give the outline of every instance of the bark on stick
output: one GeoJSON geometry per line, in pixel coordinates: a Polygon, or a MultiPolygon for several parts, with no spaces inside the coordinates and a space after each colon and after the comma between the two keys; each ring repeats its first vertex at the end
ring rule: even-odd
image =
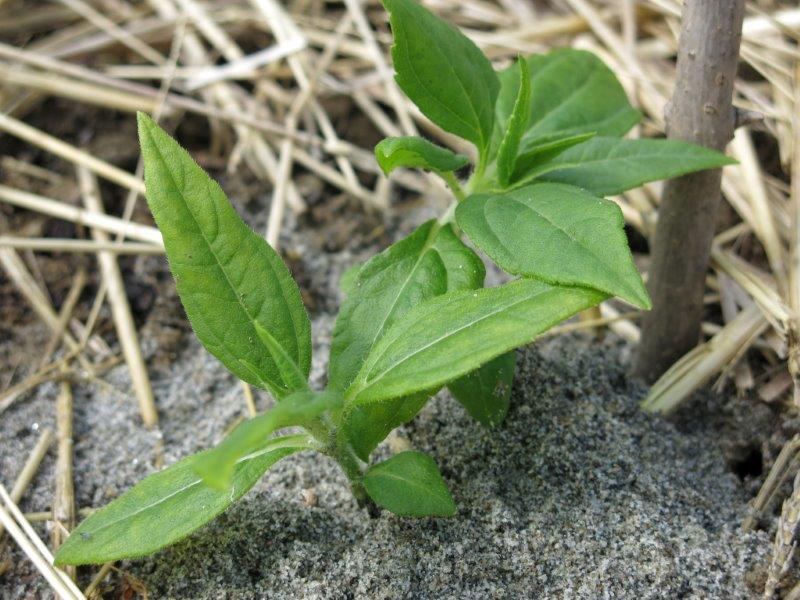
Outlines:
{"type": "MultiPolygon", "coordinates": [[[[642,338],[636,364],[637,375],[653,382],[678,359],[697,344],[699,340],[706,272],[720,194],[721,169],[714,169],[684,176],[667,182],[663,192],[651,254],[649,288],[654,308],[643,319],[642,338]]],[[[665,109],[668,137],[688,141],[722,151],[732,137],[737,121],[736,112],[732,105],[733,85],[737,67],[745,0],[684,0],[677,66],[677,79],[672,99],[665,109]]]]}

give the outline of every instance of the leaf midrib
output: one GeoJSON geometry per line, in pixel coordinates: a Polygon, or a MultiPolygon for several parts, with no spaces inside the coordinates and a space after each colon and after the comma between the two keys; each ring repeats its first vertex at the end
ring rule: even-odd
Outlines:
{"type": "Polygon", "coordinates": [[[415,479],[409,479],[387,471],[388,472],[378,472],[377,474],[373,473],[371,477],[378,478],[382,478],[393,479],[409,485],[426,493],[426,495],[433,497],[439,500],[447,500],[445,496],[441,494],[437,494],[430,491],[430,488],[421,484],[415,479]]]}
{"type": "MultiPolygon", "coordinates": [[[[389,366],[376,376],[370,380],[364,379],[365,386],[354,395],[356,397],[370,387],[372,387],[392,370],[397,368],[401,365],[417,355],[443,340],[453,336],[468,328],[494,316],[507,309],[511,309],[520,304],[533,299],[537,298],[541,295],[550,291],[549,289],[545,289],[514,302],[504,305],[492,312],[485,314],[477,319],[448,332],[416,350],[389,366]]],[[[373,361],[373,365],[378,363],[388,351],[390,347],[387,343],[387,346],[377,358],[373,361]]]]}
{"type": "MultiPolygon", "coordinates": [[[[125,515],[113,521],[103,524],[99,527],[90,531],[93,536],[121,522],[129,520],[134,518],[140,514],[151,509],[192,488],[203,482],[202,477],[198,476],[196,480],[173,492],[151,503],[125,515]]],[[[287,448],[293,449],[297,451],[304,449],[304,445],[299,445],[295,448],[288,446],[268,447],[242,457],[236,461],[236,464],[242,463],[246,461],[254,460],[272,452],[287,448]]]]}

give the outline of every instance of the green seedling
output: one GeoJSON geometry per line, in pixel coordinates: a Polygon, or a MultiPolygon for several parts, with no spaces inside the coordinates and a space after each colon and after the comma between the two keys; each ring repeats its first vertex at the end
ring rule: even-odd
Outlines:
{"type": "Polygon", "coordinates": [[[311,355],[310,323],[297,286],[277,253],[239,218],[221,189],[178,144],[145,115],[138,116],[148,204],[163,235],[167,256],[187,315],[201,343],[240,379],[271,392],[277,403],[274,409],[241,424],[215,448],[187,458],[148,478],[82,522],[56,554],[58,564],[100,563],[151,553],[195,531],[241,497],[278,459],[310,449],[332,457],[343,469],[360,504],[372,503],[403,517],[448,517],[457,509],[433,458],[409,451],[370,465],[370,454],[392,430],[412,419],[431,396],[444,387],[482,424],[496,427],[506,416],[515,366],[515,350],[560,322],[614,295],[643,310],[651,303],[625,240],[621,210],[604,197],[653,181],[732,163],[724,155],[679,141],[622,139],[640,118],[610,70],[593,54],[567,48],[521,59],[498,73],[471,40],[412,0],[385,0],[394,37],[392,54],[398,85],[434,124],[474,144],[475,161],[418,137],[389,138],[376,146],[377,162],[387,174],[398,167],[427,169],[443,177],[455,196],[449,210],[345,275],[340,285],[346,296],[334,328],[326,390],[311,390],[308,383],[311,355]],[[473,246],[517,279],[484,289],[484,265],[473,246]],[[472,163],[467,181],[457,177],[472,163]]]}

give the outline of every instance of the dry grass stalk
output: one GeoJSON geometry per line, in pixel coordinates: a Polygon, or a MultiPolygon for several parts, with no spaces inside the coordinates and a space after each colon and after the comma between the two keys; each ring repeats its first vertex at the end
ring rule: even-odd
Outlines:
{"type": "Polygon", "coordinates": [[[0,114],[0,130],[15,136],[25,141],[42,148],[66,160],[88,168],[97,175],[128,189],[134,190],[139,193],[144,194],[144,183],[133,175],[65,142],[60,140],[6,114],[0,114]]]}
{"type": "Polygon", "coordinates": [[[113,568],[113,563],[105,563],[94,576],[89,584],[84,590],[85,596],[90,600],[98,599],[102,597],[102,595],[98,589],[107,576],[109,575],[113,568]]]}
{"type": "MultiPolygon", "coordinates": [[[[68,381],[62,380],[56,404],[57,452],[55,479],[55,488],[52,511],[53,522],[59,523],[65,527],[68,532],[74,530],[76,519],[73,474],[73,397],[71,385],[68,381]]],[[[52,547],[56,551],[66,539],[60,527],[54,527],[51,536],[52,547]]],[[[74,581],[76,574],[76,567],[68,567],[64,570],[74,581]]]]}
{"type": "Polygon", "coordinates": [[[28,457],[22,469],[18,475],[10,492],[10,496],[15,503],[19,502],[30,484],[50,446],[52,439],[52,430],[48,428],[44,428],[41,432],[37,442],[28,457]]]}
{"type": "Polygon", "coordinates": [[[86,273],[85,269],[81,268],[76,273],[69,291],[63,303],[58,315],[58,325],[56,329],[45,347],[39,365],[40,369],[49,363],[52,356],[60,344],[69,322],[72,318],[72,314],[86,283],[86,273]]]}
{"type": "Polygon", "coordinates": [[[800,471],[795,477],[793,492],[784,502],[775,537],[773,555],[768,572],[768,576],[763,597],[767,600],[773,599],[782,579],[791,567],[797,543],[797,535],[800,528],[800,471]]]}
{"type": "Polygon", "coordinates": [[[136,111],[153,112],[156,100],[131,93],[89,83],[81,82],[51,74],[46,74],[20,68],[10,68],[0,64],[0,79],[7,85],[36,90],[50,95],[67,98],[75,101],[122,111],[135,113],[136,111]]]}
{"type": "MultiPolygon", "coordinates": [[[[120,345],[129,369],[135,395],[139,404],[140,413],[146,426],[153,427],[159,422],[149,378],[144,361],[142,357],[136,329],[131,312],[122,277],[116,258],[112,253],[102,251],[97,254],[101,273],[105,282],[120,345]]],[[[97,182],[93,174],[86,167],[78,167],[78,178],[84,203],[87,209],[99,214],[104,212],[97,182]]],[[[91,234],[97,242],[106,243],[110,241],[106,232],[96,229],[91,234]]]]}
{"type": "Polygon", "coordinates": [[[706,383],[730,363],[732,359],[740,354],[743,348],[747,348],[769,325],[760,309],[755,305],[751,305],[742,311],[710,340],[688,353],[661,377],[652,387],[642,404],[642,408],[650,412],[668,413],[673,411],[686,397],[706,383]]]}
{"type": "Polygon", "coordinates": [[[68,238],[27,238],[7,236],[0,236],[0,248],[10,248],[18,250],[30,250],[48,252],[87,253],[108,252],[117,255],[164,255],[164,248],[155,244],[128,242],[101,242],[89,240],[80,240],[68,238]]]}
{"type": "Polygon", "coordinates": [[[163,239],[160,232],[154,227],[139,224],[92,211],[86,210],[55,200],[6,186],[0,184],[0,200],[8,204],[35,211],[43,214],[119,235],[134,240],[150,243],[163,249],[163,239]]]}
{"type": "Polygon", "coordinates": [[[59,370],[62,364],[65,364],[75,358],[83,348],[85,342],[82,342],[79,348],[70,351],[61,359],[41,368],[32,375],[23,381],[13,385],[0,392],[0,415],[19,398],[22,394],[26,393],[44,382],[60,378],[62,376],[55,372],[59,370]]]}
{"type": "MultiPolygon", "coordinates": [[[[0,248],[0,264],[25,298],[37,314],[54,333],[61,331],[59,318],[50,301],[26,267],[23,261],[15,251],[9,248],[0,248]]],[[[69,332],[63,332],[63,339],[71,351],[80,352],[81,346],[69,332]]],[[[81,356],[80,359],[84,367],[88,369],[89,365],[81,356]]]]}
{"type": "Polygon", "coordinates": [[[15,541],[40,572],[57,594],[64,600],[77,600],[86,598],[68,575],[59,569],[53,566],[53,556],[26,520],[23,515],[2,484],[0,484],[0,498],[3,502],[0,506],[0,522],[4,525],[15,541]]]}

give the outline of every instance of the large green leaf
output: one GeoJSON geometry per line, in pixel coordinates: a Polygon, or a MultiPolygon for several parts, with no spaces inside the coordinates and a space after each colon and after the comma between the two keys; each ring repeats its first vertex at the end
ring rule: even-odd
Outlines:
{"type": "Polygon", "coordinates": [[[495,103],[499,88],[498,79],[490,63],[477,46],[453,26],[442,20],[413,0],[381,0],[389,13],[394,40],[391,51],[398,84],[424,114],[443,129],[471,141],[482,151],[487,148],[492,135],[495,103]]]}
{"type": "Polygon", "coordinates": [[[679,140],[657,139],[622,139],[610,137],[595,137],[560,154],[552,160],[539,166],[526,177],[567,183],[587,189],[598,195],[613,195],[639,186],[646,182],[672,178],[692,172],[732,164],[736,161],[716,151],[679,140]]]}
{"type": "Polygon", "coordinates": [[[237,461],[264,445],[270,434],[282,428],[305,425],[326,411],[332,409],[340,403],[342,397],[331,392],[317,393],[307,390],[293,393],[267,412],[243,422],[239,425],[213,450],[203,453],[194,464],[194,469],[202,478],[205,484],[221,491],[230,490],[237,461]]]}
{"type": "Polygon", "coordinates": [[[414,136],[394,137],[385,138],[375,146],[375,156],[384,174],[388,175],[396,168],[400,167],[425,169],[440,173],[455,171],[469,164],[469,160],[466,156],[454,153],[423,138],[414,136]]]}
{"type": "Polygon", "coordinates": [[[387,332],[370,352],[359,374],[345,395],[345,405],[370,403],[436,388],[473,370],[503,353],[530,342],[539,334],[565,319],[602,301],[607,296],[597,291],[584,288],[555,287],[539,281],[521,280],[491,288],[450,293],[421,304],[410,311],[387,332]]]}
{"type": "MultiPolygon", "coordinates": [[[[330,385],[342,389],[347,387],[360,368],[368,351],[393,323],[419,302],[450,291],[480,287],[483,283],[485,268],[479,257],[456,236],[451,226],[429,221],[409,237],[395,244],[365,264],[347,284],[348,299],[343,303],[335,328],[332,349],[330,385]]],[[[393,398],[379,404],[357,407],[348,412],[343,426],[355,452],[363,459],[394,429],[412,419],[426,402],[430,392],[406,398],[393,398]]]]}
{"type": "MultiPolygon", "coordinates": [[[[529,56],[527,62],[531,77],[532,97],[531,111],[526,135],[532,137],[555,133],[565,136],[593,132],[599,135],[622,136],[640,120],[640,113],[631,106],[623,89],[611,70],[596,56],[589,52],[572,49],[557,49],[545,54],[529,56]]],[[[498,124],[502,126],[512,114],[520,83],[520,75],[515,64],[499,73],[501,88],[496,106],[496,117],[498,124]]]]}
{"type": "Polygon", "coordinates": [[[254,485],[267,469],[283,457],[309,447],[312,441],[307,435],[281,437],[270,445],[239,460],[234,473],[232,489],[221,492],[206,486],[195,472],[195,466],[205,453],[194,455],[148,477],[127,492],[84,520],[59,549],[55,558],[56,564],[97,564],[146,555],[179,540],[211,520],[238,499],[254,485]]]}
{"type": "Polygon", "coordinates": [[[393,323],[415,305],[469,282],[481,285],[484,277],[484,267],[477,255],[457,238],[450,225],[442,226],[434,220],[425,223],[410,236],[391,246],[371,259],[360,268],[354,280],[348,283],[349,295],[342,305],[334,328],[331,352],[329,384],[332,388],[343,390],[348,386],[359,370],[368,351],[393,323]]]}
{"type": "Polygon", "coordinates": [[[380,506],[400,516],[414,517],[453,516],[456,511],[456,506],[434,460],[426,454],[413,451],[407,451],[396,455],[385,461],[373,465],[364,475],[364,485],[370,497],[380,506]]]}
{"type": "Polygon", "coordinates": [[[650,307],[650,300],[630,252],[623,228],[624,222],[620,209],[615,203],[595,196],[579,188],[563,184],[541,183],[531,185],[500,195],[473,195],[457,207],[456,216],[458,224],[477,246],[484,250],[499,266],[509,273],[543,280],[555,284],[591,287],[610,295],[616,295],[636,306],[646,309],[650,307]]]}
{"type": "Polygon", "coordinates": [[[516,364],[516,352],[512,351],[501,355],[483,365],[476,370],[449,383],[448,388],[456,400],[463,405],[472,417],[479,422],[489,427],[498,425],[503,421],[508,411],[516,364]]]}
{"type": "Polygon", "coordinates": [[[512,175],[515,169],[515,165],[521,140],[528,126],[531,112],[531,89],[530,74],[527,67],[527,63],[523,57],[519,57],[518,64],[520,83],[514,106],[506,125],[506,129],[499,146],[497,160],[497,171],[500,184],[505,187],[510,183],[512,175]]]}
{"type": "Polygon", "coordinates": [[[596,134],[588,133],[563,135],[559,134],[549,134],[544,136],[527,138],[522,140],[519,154],[514,165],[514,170],[511,180],[515,182],[521,179],[527,179],[532,171],[542,165],[551,161],[556,157],[570,148],[591,139],[596,134]]]}
{"type": "Polygon", "coordinates": [[[311,357],[310,323],[302,303],[299,291],[288,270],[276,252],[241,220],[216,182],[211,179],[177,143],[144,114],[138,113],[139,135],[144,163],[147,201],[163,237],[167,255],[180,297],[195,331],[204,346],[240,378],[256,386],[266,386],[279,398],[292,390],[283,379],[272,352],[263,343],[256,329],[257,324],[270,334],[307,378],[311,357]]]}

